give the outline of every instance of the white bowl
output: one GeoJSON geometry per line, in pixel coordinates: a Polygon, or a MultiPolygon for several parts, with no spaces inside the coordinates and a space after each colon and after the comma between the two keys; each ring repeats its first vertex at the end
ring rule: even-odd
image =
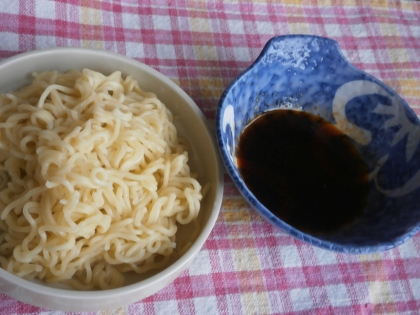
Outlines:
{"type": "MultiPolygon", "coordinates": [[[[164,269],[141,275],[133,274],[126,275],[126,284],[122,288],[99,291],[79,291],[47,284],[37,281],[29,281],[18,277],[0,268],[0,292],[23,302],[47,309],[67,311],[96,311],[117,308],[143,299],[157,292],[172,282],[193,260],[202,247],[216,222],[221,205],[223,192],[223,176],[217,148],[212,134],[204,116],[192,99],[180,88],[166,77],[148,66],[127,57],[109,52],[79,48],[55,48],[24,53],[7,59],[0,62],[0,93],[11,91],[30,83],[31,79],[30,74],[35,71],[57,70],[63,72],[72,69],[80,70],[87,68],[107,74],[117,71],[121,71],[123,76],[130,75],[138,81],[140,86],[146,91],[154,92],[158,97],[179,119],[175,124],[178,130],[179,135],[190,143],[189,162],[192,171],[198,174],[199,181],[203,183],[210,183],[211,189],[203,200],[199,217],[201,232],[189,250],[182,256],[164,269]]],[[[188,227],[180,227],[177,233],[177,244],[181,246],[189,239],[188,227]]]]}

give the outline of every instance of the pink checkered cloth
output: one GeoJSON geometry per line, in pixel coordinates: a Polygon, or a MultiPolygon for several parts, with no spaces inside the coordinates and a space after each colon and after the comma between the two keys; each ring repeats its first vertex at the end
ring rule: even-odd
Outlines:
{"type": "MultiPolygon", "coordinates": [[[[420,115],[420,2],[375,0],[295,0],[246,2],[193,0],[155,1],[116,0],[98,1],[79,0],[33,1],[0,0],[0,58],[6,58],[25,51],[58,46],[78,46],[103,49],[129,56],[147,64],[176,81],[195,101],[212,124],[219,98],[227,85],[257,57],[267,40],[276,35],[303,33],[329,37],[337,41],[346,56],[353,64],[383,81],[406,99],[416,113],[420,115]]],[[[381,253],[365,255],[346,255],[319,249],[296,240],[267,223],[246,204],[229,177],[225,175],[224,199],[220,216],[214,229],[192,266],[166,288],[151,297],[126,307],[97,314],[371,314],[420,314],[420,234],[395,249],[381,253]]],[[[47,310],[30,306],[0,294],[0,314],[52,314],[47,310]]]]}

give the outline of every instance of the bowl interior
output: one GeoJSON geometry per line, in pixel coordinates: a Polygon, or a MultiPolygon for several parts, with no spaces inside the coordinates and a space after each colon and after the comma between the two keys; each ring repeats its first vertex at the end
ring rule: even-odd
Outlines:
{"type": "MultiPolygon", "coordinates": [[[[58,48],[48,50],[31,52],[16,56],[0,63],[0,70],[4,75],[0,76],[0,93],[15,90],[31,82],[31,73],[52,70],[62,72],[72,69],[80,70],[87,68],[101,72],[106,75],[116,71],[121,71],[123,76],[130,75],[136,79],[143,90],[154,92],[157,96],[178,119],[174,122],[181,137],[187,140],[190,146],[189,153],[189,164],[192,172],[197,173],[199,182],[203,185],[209,183],[210,189],[202,202],[201,209],[198,219],[199,227],[199,235],[191,236],[191,225],[179,226],[177,234],[177,245],[181,248],[189,242],[195,242],[190,249],[180,258],[171,260],[171,266],[166,266],[164,271],[156,270],[140,275],[133,273],[125,274],[125,284],[128,288],[125,292],[131,292],[136,290],[130,285],[146,279],[151,279],[156,282],[156,279],[167,278],[173,280],[173,274],[181,268],[185,268],[189,262],[201,248],[209,234],[217,218],[221,203],[223,191],[223,181],[221,168],[215,142],[203,114],[195,104],[177,85],[161,74],[147,66],[129,58],[108,52],[74,48],[58,48]]],[[[119,301],[112,300],[112,304],[104,306],[92,301],[90,307],[66,307],[61,309],[84,310],[95,310],[119,306],[131,302],[120,296],[125,294],[123,289],[114,289],[118,291],[119,301]]],[[[58,285],[51,285],[34,281],[31,285],[26,281],[28,287],[36,283],[46,287],[57,287],[68,290],[64,295],[74,292],[76,299],[83,299],[83,295],[66,287],[58,285]]],[[[157,291],[149,288],[149,292],[142,292],[135,301],[152,294],[157,291]]],[[[107,298],[113,294],[98,290],[97,294],[107,298]]],[[[84,293],[85,299],[97,296],[84,293]]],[[[43,290],[39,287],[30,287],[34,290],[43,290]]],[[[15,279],[18,283],[22,284],[21,279],[15,279]]],[[[167,285],[168,280],[161,280],[167,285]]],[[[137,284],[136,289],[142,286],[137,284]]],[[[100,301],[106,304],[106,300],[100,301]]],[[[0,271],[4,276],[4,271],[0,271]]]]}
{"type": "Polygon", "coordinates": [[[388,249],[402,243],[419,229],[420,213],[420,121],[407,103],[385,84],[351,65],[343,56],[336,42],[329,39],[314,36],[296,35],[275,37],[269,41],[256,61],[228,87],[220,100],[217,119],[219,146],[227,169],[241,192],[254,208],[270,221],[300,239],[325,248],[348,252],[364,252],[388,249]],[[368,167],[370,176],[370,187],[369,200],[363,217],[350,227],[334,234],[319,236],[309,235],[290,226],[273,215],[256,199],[243,182],[236,166],[235,151],[240,134],[248,122],[261,113],[275,108],[303,110],[319,116],[336,125],[351,138],[368,167]]]}

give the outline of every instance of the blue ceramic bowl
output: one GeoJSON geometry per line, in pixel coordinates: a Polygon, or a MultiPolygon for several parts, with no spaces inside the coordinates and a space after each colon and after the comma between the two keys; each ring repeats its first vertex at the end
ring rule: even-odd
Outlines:
{"type": "Polygon", "coordinates": [[[267,220],[296,238],[319,247],[336,251],[350,253],[365,253],[387,250],[399,245],[414,235],[420,228],[420,121],[408,104],[390,88],[375,78],[351,65],[342,54],[337,43],[333,40],[320,37],[304,35],[289,35],[272,38],[266,45],[257,60],[226,89],[220,100],[217,115],[217,138],[222,157],[228,172],[241,193],[251,206],[267,220]],[[245,184],[237,168],[235,154],[239,136],[248,122],[261,113],[274,108],[298,109],[318,115],[337,126],[353,140],[369,170],[369,197],[363,216],[348,228],[333,234],[318,236],[305,233],[291,226],[272,214],[266,207],[259,202],[245,184]]]}

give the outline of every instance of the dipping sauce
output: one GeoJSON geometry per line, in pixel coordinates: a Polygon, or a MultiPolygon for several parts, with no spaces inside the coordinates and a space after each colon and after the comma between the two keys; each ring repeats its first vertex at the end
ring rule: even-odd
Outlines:
{"type": "Polygon", "coordinates": [[[368,169],[349,137],[341,132],[336,126],[317,116],[301,111],[277,109],[269,111],[257,117],[249,123],[240,136],[236,156],[239,169],[245,183],[259,201],[275,215],[287,223],[303,231],[316,234],[333,232],[350,224],[363,213],[368,197],[368,169]]]}

